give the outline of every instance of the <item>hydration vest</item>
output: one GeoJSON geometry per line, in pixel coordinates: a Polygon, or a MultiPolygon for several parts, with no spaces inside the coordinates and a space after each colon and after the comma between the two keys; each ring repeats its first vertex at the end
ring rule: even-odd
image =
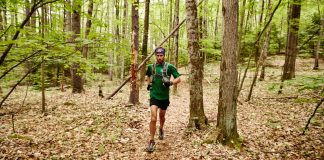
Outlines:
{"type": "Polygon", "coordinates": [[[155,62],[152,66],[152,74],[154,78],[156,75],[157,75],[161,77],[162,79],[162,77],[166,77],[170,78],[167,73],[168,67],[169,64],[166,62],[163,63],[163,68],[162,75],[156,74],[156,64],[155,62]]]}

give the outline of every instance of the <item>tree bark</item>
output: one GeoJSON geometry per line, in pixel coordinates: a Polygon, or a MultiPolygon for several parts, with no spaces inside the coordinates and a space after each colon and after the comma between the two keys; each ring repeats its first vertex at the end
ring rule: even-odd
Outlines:
{"type": "MultiPolygon", "coordinates": [[[[179,45],[179,34],[178,29],[174,34],[174,63],[175,67],[177,68],[179,67],[178,64],[179,45]]],[[[179,0],[175,0],[175,6],[174,19],[174,23],[173,28],[175,28],[179,23],[179,0]]],[[[173,87],[173,94],[177,94],[177,85],[176,83],[173,87]]]]}
{"type": "Polygon", "coordinates": [[[138,44],[139,39],[139,35],[138,34],[139,30],[139,26],[138,19],[139,19],[138,12],[139,3],[138,0],[135,0],[132,5],[132,36],[131,41],[132,39],[132,44],[131,49],[132,47],[131,60],[131,89],[130,94],[129,101],[131,104],[135,104],[139,103],[139,90],[137,82],[137,64],[138,48],[139,42],[138,44]]]}
{"type": "Polygon", "coordinates": [[[190,108],[190,113],[189,122],[187,128],[206,129],[207,119],[204,112],[203,99],[203,88],[202,84],[203,74],[203,54],[198,50],[200,49],[199,42],[198,20],[197,13],[197,6],[195,0],[186,0],[186,19],[187,23],[188,50],[190,62],[189,66],[190,70],[189,78],[190,102],[189,106],[190,108]]]}
{"type": "Polygon", "coordinates": [[[236,120],[237,112],[237,91],[238,93],[237,84],[237,61],[236,61],[238,26],[238,0],[223,0],[223,6],[224,28],[223,35],[222,54],[222,58],[220,67],[219,96],[218,108],[217,123],[217,129],[219,130],[219,134],[217,136],[217,140],[222,143],[230,145],[235,145],[239,139],[239,135],[237,131],[237,124],[236,120]]]}
{"type": "MultiPolygon", "coordinates": [[[[80,12],[81,6],[81,2],[75,1],[73,1],[73,6],[72,4],[73,9],[72,20],[72,29],[73,33],[72,37],[73,41],[76,45],[75,50],[77,52],[82,52],[81,47],[77,44],[76,40],[80,35],[80,16],[81,10],[80,12]]],[[[83,85],[82,74],[80,68],[80,62],[73,62],[71,67],[72,83],[72,93],[80,93],[84,91],[83,85]]]]}
{"type": "MultiPolygon", "coordinates": [[[[144,25],[143,37],[142,50],[142,60],[141,58],[142,62],[147,56],[148,40],[149,23],[149,10],[150,0],[146,0],[145,3],[145,8],[144,25]]],[[[141,87],[143,84],[145,79],[146,69],[147,68],[142,68],[140,71],[141,74],[140,79],[141,87]]],[[[146,66],[146,62],[145,61],[144,66],[146,66]]]]}
{"type": "Polygon", "coordinates": [[[285,61],[283,69],[282,81],[291,79],[295,77],[295,64],[297,55],[299,51],[297,47],[298,43],[298,42],[299,22],[301,9],[301,0],[293,0],[292,4],[290,4],[291,16],[289,16],[288,33],[287,37],[288,41],[287,44],[285,57],[285,61]]]}

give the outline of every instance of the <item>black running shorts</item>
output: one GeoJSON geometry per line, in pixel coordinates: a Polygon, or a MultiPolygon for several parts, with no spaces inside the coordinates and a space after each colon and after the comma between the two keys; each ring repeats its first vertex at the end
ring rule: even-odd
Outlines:
{"type": "Polygon", "coordinates": [[[154,105],[159,106],[157,107],[163,110],[166,110],[170,103],[169,99],[165,100],[159,100],[152,98],[150,100],[150,106],[154,105]]]}

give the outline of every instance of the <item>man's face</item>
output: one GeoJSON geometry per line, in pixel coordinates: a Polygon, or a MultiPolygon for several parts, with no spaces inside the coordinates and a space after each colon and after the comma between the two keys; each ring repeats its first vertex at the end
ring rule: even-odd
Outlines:
{"type": "Polygon", "coordinates": [[[157,63],[161,64],[162,63],[164,62],[164,54],[162,53],[156,53],[156,57],[157,63]]]}

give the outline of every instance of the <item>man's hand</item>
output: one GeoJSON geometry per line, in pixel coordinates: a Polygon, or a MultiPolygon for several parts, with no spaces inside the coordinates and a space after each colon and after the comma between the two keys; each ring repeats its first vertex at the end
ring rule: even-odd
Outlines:
{"type": "Polygon", "coordinates": [[[167,87],[171,87],[169,86],[173,85],[173,82],[168,79],[167,77],[163,77],[162,80],[164,86],[167,87]]]}
{"type": "Polygon", "coordinates": [[[148,84],[147,89],[149,92],[152,88],[152,85],[150,84],[148,84]]]}

